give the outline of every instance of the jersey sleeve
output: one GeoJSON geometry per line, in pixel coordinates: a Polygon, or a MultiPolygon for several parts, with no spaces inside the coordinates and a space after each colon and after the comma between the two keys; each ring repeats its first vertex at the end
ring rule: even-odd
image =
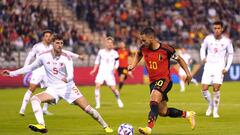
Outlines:
{"type": "Polygon", "coordinates": [[[225,68],[227,71],[228,71],[232,63],[233,59],[233,52],[234,54],[233,46],[231,41],[229,41],[229,43],[227,47],[227,51],[228,55],[227,60],[227,64],[225,68]]]}
{"type": "Polygon", "coordinates": [[[34,70],[35,69],[43,65],[41,58],[40,56],[39,58],[38,58],[31,64],[23,67],[17,70],[13,71],[10,72],[10,76],[12,77],[15,76],[22,74],[24,74],[34,70]]]}
{"type": "Polygon", "coordinates": [[[207,36],[203,41],[201,45],[200,52],[200,56],[201,60],[204,60],[206,57],[207,41],[207,36]]]}
{"type": "Polygon", "coordinates": [[[96,55],[95,65],[99,65],[100,64],[101,56],[101,52],[103,51],[100,50],[97,55],[97,57],[96,55]]]}
{"type": "Polygon", "coordinates": [[[78,58],[80,56],[77,54],[67,50],[63,50],[63,52],[67,53],[71,58],[78,58]]]}
{"type": "Polygon", "coordinates": [[[24,66],[26,66],[30,64],[31,60],[35,57],[37,52],[36,45],[34,45],[30,52],[29,52],[24,64],[24,66]]]}

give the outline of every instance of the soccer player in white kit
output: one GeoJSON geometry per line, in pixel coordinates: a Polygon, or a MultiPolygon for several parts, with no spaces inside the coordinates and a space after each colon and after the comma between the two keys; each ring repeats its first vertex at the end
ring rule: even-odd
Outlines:
{"type": "MultiPolygon", "coordinates": [[[[23,99],[20,111],[19,112],[20,115],[24,116],[25,114],[26,107],[29,101],[32,94],[36,89],[39,83],[41,87],[42,88],[46,88],[47,81],[46,77],[46,73],[44,68],[43,66],[36,69],[32,72],[31,80],[30,81],[29,88],[26,92],[23,99]]],[[[52,31],[50,30],[46,30],[42,32],[43,36],[43,37],[41,42],[36,43],[28,54],[28,55],[25,61],[24,66],[26,66],[30,64],[32,59],[36,58],[42,53],[48,50],[52,49],[51,41],[52,31]]],[[[44,103],[43,108],[43,113],[48,115],[52,115],[53,114],[48,111],[48,103],[44,103]]],[[[80,58],[82,57],[78,55],[69,51],[63,50],[66,53],[72,57],[80,58]]]]}
{"type": "Polygon", "coordinates": [[[31,64],[20,69],[11,72],[7,70],[2,71],[1,74],[5,76],[11,76],[11,77],[26,73],[32,71],[37,68],[43,66],[46,72],[47,76],[47,89],[44,91],[35,95],[31,99],[32,107],[38,124],[30,124],[29,127],[32,130],[36,132],[47,133],[47,131],[44,120],[43,113],[42,109],[40,105],[43,102],[47,102],[55,100],[61,98],[65,100],[70,103],[73,103],[78,106],[83,110],[90,115],[104,128],[105,132],[109,133],[114,132],[107,124],[96,110],[90,106],[82,94],[75,85],[73,78],[73,62],[70,56],[62,51],[63,43],[63,37],[57,34],[53,39],[53,49],[50,50],[39,55],[39,57],[31,64]]]}
{"type": "Polygon", "coordinates": [[[208,103],[208,108],[206,112],[206,116],[210,116],[213,110],[213,117],[215,118],[219,118],[218,110],[220,102],[220,88],[223,81],[224,75],[225,74],[226,74],[230,67],[233,59],[233,48],[231,40],[227,37],[222,34],[223,30],[223,24],[221,21],[217,21],[213,23],[213,28],[214,34],[207,35],[203,42],[201,46],[200,52],[201,60],[205,63],[204,70],[201,83],[202,83],[202,92],[203,96],[206,100],[208,103]],[[208,89],[209,89],[209,85],[213,85],[213,100],[210,93],[208,89]],[[206,55],[206,51],[207,49],[207,53],[206,55]]]}
{"type": "MultiPolygon", "coordinates": [[[[190,70],[190,64],[192,63],[192,59],[190,55],[185,48],[181,48],[180,52],[179,50],[179,55],[183,58],[187,65],[189,70],[190,70]]],[[[180,78],[179,82],[180,86],[180,92],[184,92],[185,90],[185,84],[186,74],[184,70],[180,67],[179,66],[179,71],[178,73],[180,78]]],[[[198,85],[198,83],[196,79],[194,78],[192,78],[191,82],[192,82],[196,85],[198,85]]]]}
{"type": "Polygon", "coordinates": [[[94,67],[92,71],[91,70],[90,75],[93,75],[97,70],[98,68],[98,72],[95,81],[96,86],[95,87],[95,93],[96,107],[94,108],[99,109],[100,107],[100,88],[101,86],[104,82],[105,81],[106,83],[111,89],[115,96],[117,100],[118,105],[121,109],[124,106],[120,98],[120,96],[119,92],[116,88],[116,83],[114,74],[117,70],[119,65],[119,57],[118,52],[114,50],[114,41],[112,37],[107,37],[105,40],[105,48],[100,50],[99,51],[96,58],[94,67]]]}

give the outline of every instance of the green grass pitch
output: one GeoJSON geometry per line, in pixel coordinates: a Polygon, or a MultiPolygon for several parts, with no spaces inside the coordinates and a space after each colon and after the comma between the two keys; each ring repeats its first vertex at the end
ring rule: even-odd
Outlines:
{"type": "MultiPolygon", "coordinates": [[[[197,125],[196,129],[192,131],[188,122],[186,119],[175,118],[159,117],[152,132],[153,135],[240,135],[240,129],[240,83],[238,82],[224,82],[221,91],[221,101],[219,113],[221,118],[215,119],[205,116],[205,111],[207,108],[207,104],[201,95],[200,86],[195,86],[192,84],[187,87],[187,91],[183,93],[179,92],[179,85],[174,85],[172,89],[169,93],[169,99],[168,106],[186,110],[194,110],[197,114],[196,119],[197,125]]],[[[125,105],[123,109],[119,109],[114,96],[108,87],[104,86],[101,90],[101,107],[98,111],[114,130],[113,135],[117,135],[118,126],[122,123],[129,123],[133,125],[135,130],[135,134],[138,134],[137,128],[140,126],[146,126],[147,119],[147,115],[149,111],[149,94],[148,85],[125,85],[121,94],[121,97],[125,105]]],[[[70,105],[62,99],[56,106],[50,106],[49,110],[55,114],[52,116],[45,116],[45,120],[48,130],[49,130],[48,135],[103,135],[105,133],[101,126],[82,110],[74,105],[70,105]]],[[[14,89],[0,89],[0,135],[36,135],[41,133],[35,133],[28,129],[28,124],[32,123],[36,123],[30,104],[29,103],[24,117],[19,115],[18,113],[26,88],[20,88],[14,89]]],[[[94,93],[94,86],[80,86],[81,91],[88,101],[93,107],[95,106],[94,93]]],[[[35,93],[42,91],[38,90],[35,93]]]]}

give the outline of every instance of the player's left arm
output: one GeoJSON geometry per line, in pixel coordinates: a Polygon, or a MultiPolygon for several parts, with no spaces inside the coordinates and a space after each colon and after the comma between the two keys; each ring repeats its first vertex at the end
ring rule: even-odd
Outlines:
{"type": "Polygon", "coordinates": [[[191,72],[190,72],[186,63],[183,58],[179,55],[175,53],[172,55],[172,58],[176,60],[179,64],[181,67],[185,72],[187,76],[185,82],[187,82],[189,84],[191,82],[192,78],[191,72]]]}
{"type": "Polygon", "coordinates": [[[226,50],[227,48],[227,56],[228,54],[227,60],[227,64],[223,70],[222,71],[223,74],[226,74],[228,71],[232,63],[233,59],[233,55],[234,51],[233,50],[233,46],[231,42],[231,40],[227,47],[226,50]]]}

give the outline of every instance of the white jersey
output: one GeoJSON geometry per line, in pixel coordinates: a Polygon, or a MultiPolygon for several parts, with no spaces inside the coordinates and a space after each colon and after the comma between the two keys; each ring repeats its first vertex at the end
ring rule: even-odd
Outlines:
{"type": "Polygon", "coordinates": [[[105,49],[101,49],[98,53],[97,58],[96,56],[95,64],[98,64],[99,66],[98,73],[113,73],[114,69],[117,69],[119,65],[119,59],[118,61],[119,57],[118,52],[114,50],[113,49],[109,51],[105,49]]]}
{"type": "Polygon", "coordinates": [[[52,45],[51,44],[49,45],[44,45],[44,43],[42,42],[38,42],[40,43],[36,43],[28,54],[28,55],[25,61],[24,66],[29,65],[31,61],[33,58],[37,58],[40,54],[47,51],[48,50],[52,49],[52,45]]]}
{"type": "Polygon", "coordinates": [[[66,78],[68,83],[67,84],[67,85],[71,85],[74,84],[73,79],[73,62],[70,56],[63,52],[62,53],[60,56],[54,56],[53,54],[53,50],[48,50],[50,51],[45,52],[38,56],[38,58],[30,65],[24,67],[15,71],[10,72],[10,76],[16,76],[20,74],[23,74],[32,71],[37,68],[42,66],[43,65],[45,69],[47,76],[47,80],[48,86],[57,86],[61,87],[66,85],[66,83],[60,79],[66,78]]]}
{"type": "Polygon", "coordinates": [[[205,68],[206,70],[206,65],[213,65],[218,66],[223,69],[224,67],[227,71],[230,67],[232,62],[233,56],[233,47],[230,39],[227,37],[223,35],[222,35],[220,39],[216,39],[214,35],[212,34],[210,35],[208,35],[204,40],[201,46],[200,55],[202,60],[205,59],[206,59],[205,68]],[[207,49],[207,53],[206,55],[206,51],[207,49]],[[226,62],[227,60],[227,64],[226,66],[226,62]]]}

